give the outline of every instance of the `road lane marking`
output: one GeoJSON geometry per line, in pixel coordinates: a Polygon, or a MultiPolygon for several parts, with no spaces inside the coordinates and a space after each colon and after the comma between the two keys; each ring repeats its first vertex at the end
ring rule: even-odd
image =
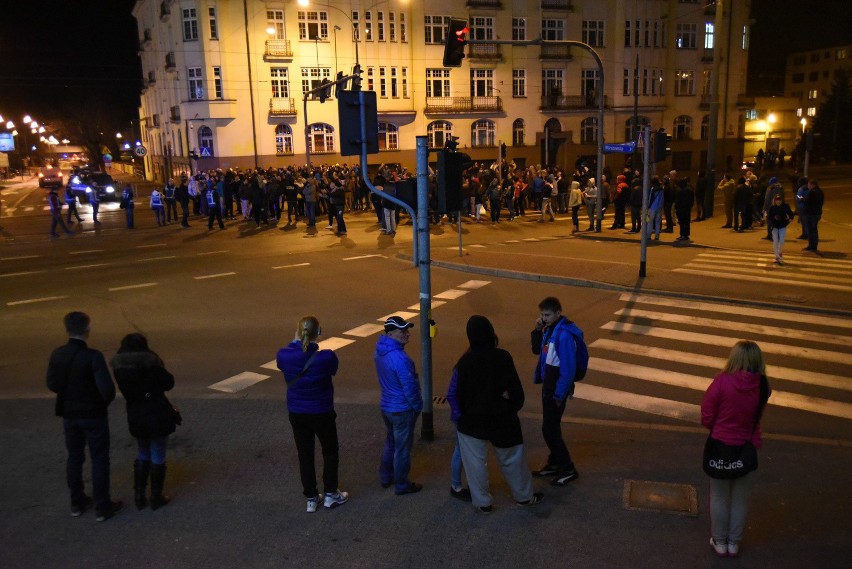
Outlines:
{"type": "Polygon", "coordinates": [[[363,255],[351,257],[344,258],[341,260],[345,261],[356,260],[371,258],[379,257],[382,258],[387,258],[383,255],[379,254],[369,254],[367,255],[363,255]]]}
{"type": "Polygon", "coordinates": [[[303,263],[292,264],[288,265],[276,266],[270,267],[273,269],[277,269],[292,268],[297,267],[308,266],[311,264],[307,262],[303,263]]]}
{"type": "Polygon", "coordinates": [[[638,303],[730,314],[738,316],[753,316],[762,318],[822,325],[841,328],[852,328],[852,320],[826,316],[821,316],[776,310],[767,310],[708,302],[694,301],[629,293],[620,294],[619,300],[631,303],[638,303]]]}
{"type": "MultiPolygon", "coordinates": [[[[797,263],[815,266],[825,266],[831,264],[852,267],[852,260],[832,259],[821,258],[818,260],[812,257],[807,257],[800,255],[787,258],[797,263]]],[[[774,260],[774,256],[768,253],[759,255],[710,253],[702,253],[697,256],[700,258],[715,258],[720,259],[743,260],[749,259],[756,261],[774,260]]]]}
{"type": "Polygon", "coordinates": [[[71,255],[78,255],[103,252],[105,251],[102,249],[93,249],[95,250],[74,251],[68,253],[71,255]]]}
{"type": "MultiPolygon", "coordinates": [[[[670,371],[662,371],[658,368],[642,366],[611,360],[605,360],[592,358],[589,362],[589,369],[630,378],[705,392],[712,378],[670,371]]],[[[801,410],[846,419],[852,419],[852,404],[836,401],[773,390],[769,401],[770,405],[801,410]]]]}
{"type": "Polygon", "coordinates": [[[224,253],[228,253],[230,251],[226,250],[220,250],[218,251],[200,252],[196,253],[198,256],[209,255],[224,253]]]}
{"type": "Polygon", "coordinates": [[[177,258],[175,257],[177,256],[174,255],[170,256],[163,256],[159,257],[147,258],[137,259],[136,262],[145,262],[161,260],[165,260],[177,258]]]}
{"type": "Polygon", "coordinates": [[[40,258],[42,256],[38,255],[24,255],[26,256],[4,257],[0,257],[0,261],[7,261],[20,260],[40,258]]]}
{"type": "Polygon", "coordinates": [[[592,402],[629,409],[682,420],[692,423],[698,423],[700,419],[700,407],[697,405],[616,390],[593,385],[586,383],[576,384],[575,398],[592,402]]]}
{"type": "Polygon", "coordinates": [[[236,275],[236,273],[234,272],[225,272],[227,273],[222,273],[207,275],[192,277],[196,280],[201,280],[229,276],[236,275]]]}
{"type": "Polygon", "coordinates": [[[67,296],[53,296],[47,297],[29,299],[19,301],[7,302],[7,306],[11,306],[44,302],[52,301],[56,300],[60,300],[68,298],[67,296]]]}
{"type": "Polygon", "coordinates": [[[47,271],[44,270],[39,270],[35,271],[30,271],[18,272],[12,273],[0,274],[0,278],[31,275],[43,273],[47,271]]]}
{"type": "Polygon", "coordinates": [[[489,284],[492,281],[473,280],[469,280],[464,283],[460,284],[457,288],[467,289],[471,289],[473,290],[481,288],[489,284]]]}
{"type": "Polygon", "coordinates": [[[277,365],[277,359],[275,359],[260,366],[262,368],[268,369],[276,371],[279,371],[277,365]]]}
{"type": "MultiPolygon", "coordinates": [[[[611,321],[600,327],[606,330],[629,333],[672,340],[704,344],[720,347],[732,348],[739,339],[715,335],[626,323],[611,321]]],[[[845,365],[852,365],[852,355],[806,347],[788,345],[761,341],[760,346],[763,352],[795,357],[839,363],[845,365]]]]}
{"type": "Polygon", "coordinates": [[[97,263],[95,264],[81,265],[69,267],[65,267],[65,270],[75,270],[91,268],[99,267],[104,266],[106,266],[110,263],[97,263]]]}
{"type": "Polygon", "coordinates": [[[270,377],[269,375],[265,375],[252,372],[244,372],[208,386],[211,389],[228,393],[235,393],[253,385],[270,377]]]}
{"type": "Polygon", "coordinates": [[[112,292],[114,291],[118,291],[150,287],[157,286],[159,283],[141,283],[143,284],[130,285],[118,287],[108,288],[108,291],[112,292]]]}
{"type": "Polygon", "coordinates": [[[469,293],[469,290],[449,289],[433,296],[433,298],[438,298],[448,300],[454,300],[459,298],[469,293]]]}
{"type": "Polygon", "coordinates": [[[472,248],[486,248],[486,245],[478,244],[472,244],[468,246],[472,248]]]}
{"type": "MultiPolygon", "coordinates": [[[[850,282],[850,277],[833,277],[805,274],[795,270],[791,270],[791,265],[777,266],[774,264],[766,270],[762,271],[762,274],[771,275],[777,275],[784,274],[787,278],[785,282],[800,282],[804,284],[808,281],[846,283],[850,282]],[[793,281],[793,279],[804,279],[801,281],[793,281]]],[[[714,269],[720,271],[724,271],[750,277],[755,274],[754,269],[760,265],[748,266],[741,266],[731,267],[722,265],[707,263],[690,262],[682,266],[685,269],[714,269]]]]}
{"type": "MultiPolygon", "coordinates": [[[[604,338],[600,338],[589,344],[589,348],[602,349],[630,355],[704,367],[714,370],[714,374],[725,367],[728,358],[717,357],[639,344],[628,343],[604,338]]],[[[848,391],[852,391],[852,381],[848,377],[770,365],[767,365],[767,375],[772,379],[784,380],[848,391]]]]}
{"type": "Polygon", "coordinates": [[[670,323],[685,324],[705,328],[713,328],[727,330],[734,330],[742,332],[767,336],[779,336],[787,338],[848,346],[852,346],[852,337],[846,336],[778,327],[777,325],[763,325],[717,319],[706,318],[698,316],[677,314],[630,308],[618,309],[614,314],[620,316],[670,323]]]}
{"type": "Polygon", "coordinates": [[[383,325],[377,324],[367,323],[362,325],[344,332],[342,334],[364,338],[377,333],[383,331],[383,325]]]}
{"type": "Polygon", "coordinates": [[[148,248],[163,247],[167,246],[167,243],[159,243],[157,244],[156,244],[137,245],[136,248],[148,248]]]}
{"type": "Polygon", "coordinates": [[[393,312],[382,317],[377,318],[377,321],[385,322],[389,318],[392,316],[399,316],[406,320],[419,316],[419,312],[396,311],[398,312],[393,312]]]}
{"type": "MultiPolygon", "coordinates": [[[[798,285],[806,287],[818,288],[846,292],[852,292],[852,287],[828,284],[804,282],[791,280],[790,278],[770,278],[753,275],[749,275],[749,282],[760,282],[790,285],[798,285]]],[[[672,271],[674,272],[688,274],[699,276],[708,276],[718,278],[741,280],[746,275],[738,274],[727,274],[714,272],[679,268],[672,271]]]]}
{"type": "Polygon", "coordinates": [[[342,348],[355,342],[355,340],[345,338],[331,337],[323,340],[318,343],[319,349],[326,349],[334,351],[338,349],[342,348]]]}
{"type": "MultiPolygon", "coordinates": [[[[433,299],[430,304],[430,308],[433,309],[441,306],[447,303],[441,300],[435,300],[433,299]]],[[[418,303],[407,307],[408,310],[416,311],[420,311],[420,304],[418,303]]]]}

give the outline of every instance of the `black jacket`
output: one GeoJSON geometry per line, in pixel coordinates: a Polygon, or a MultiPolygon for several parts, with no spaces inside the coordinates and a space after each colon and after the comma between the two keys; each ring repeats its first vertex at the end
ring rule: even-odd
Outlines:
{"type": "Polygon", "coordinates": [[[89,348],[83,340],[71,338],[67,344],[54,350],[50,357],[46,379],[47,387],[58,395],[56,409],[57,415],[70,419],[101,417],[107,415],[107,407],[115,397],[115,387],[103,355],[100,351],[89,348]]]}
{"type": "Polygon", "coordinates": [[[154,352],[126,352],[115,354],[110,363],[120,390],[126,400],[126,404],[130,434],[135,437],[152,438],[167,436],[175,431],[175,424],[171,405],[164,393],[174,387],[174,376],[166,370],[160,358],[154,352]]]}

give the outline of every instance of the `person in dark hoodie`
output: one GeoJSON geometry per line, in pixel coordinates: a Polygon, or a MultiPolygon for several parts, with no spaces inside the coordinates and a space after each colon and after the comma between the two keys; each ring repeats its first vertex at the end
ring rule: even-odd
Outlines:
{"type": "Polygon", "coordinates": [[[137,456],[134,465],[134,496],[137,509],[144,509],[148,503],[146,489],[149,473],[151,481],[150,507],[153,511],[169,503],[171,499],[163,494],[166,466],[167,437],[176,430],[176,414],[165,393],[174,387],[174,376],[168,372],[159,356],[149,348],[146,337],[138,333],[131,333],[124,337],[118,351],[110,362],[117,384],[126,401],[129,430],[131,435],[136,438],[138,446],[137,456]]]}
{"type": "Polygon", "coordinates": [[[320,350],[317,341],[322,331],[317,317],[305,316],[298,323],[294,339],[277,353],[277,366],[282,371],[287,387],[287,407],[297,450],[303,493],[307,500],[307,513],[316,511],[321,500],[328,509],[347,503],[350,494],[338,489],[339,448],[334,405],[334,391],[332,380],[338,369],[338,358],[332,350],[320,350]],[[324,494],[319,493],[317,487],[315,461],[315,439],[319,440],[322,449],[324,494]]]}
{"type": "Polygon", "coordinates": [[[502,472],[516,503],[527,506],[541,502],[544,494],[534,492],[532,479],[525,453],[521,426],[518,414],[524,403],[524,392],[513,360],[508,351],[498,348],[498,340],[491,322],[484,316],[474,315],[468,320],[466,329],[470,348],[462,355],[457,364],[458,381],[456,394],[460,413],[458,420],[458,437],[462,460],[469,484],[473,505],[480,513],[492,512],[492,497],[489,490],[487,460],[489,442],[493,446],[502,472]]]}

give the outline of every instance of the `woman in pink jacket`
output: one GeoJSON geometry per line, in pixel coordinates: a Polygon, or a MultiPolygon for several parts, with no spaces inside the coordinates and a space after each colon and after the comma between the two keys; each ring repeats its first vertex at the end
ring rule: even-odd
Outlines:
{"type": "MultiPolygon", "coordinates": [[[[724,369],[714,379],[704,395],[701,405],[701,424],[710,430],[711,437],[729,445],[741,445],[750,440],[757,450],[762,446],[759,418],[769,396],[768,383],[761,389],[761,385],[765,380],[765,365],[762,353],[757,344],[751,341],[741,340],[734,346],[724,369]]],[[[748,493],[753,475],[749,473],[741,477],[733,479],[710,479],[711,545],[718,556],[737,556],[746,521],[748,493]]]]}

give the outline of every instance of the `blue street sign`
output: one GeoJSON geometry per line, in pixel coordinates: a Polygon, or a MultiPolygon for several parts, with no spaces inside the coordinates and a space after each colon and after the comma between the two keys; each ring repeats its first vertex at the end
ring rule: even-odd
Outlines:
{"type": "Polygon", "coordinates": [[[613,153],[621,153],[628,154],[633,153],[636,145],[636,141],[631,141],[633,142],[606,144],[604,144],[604,154],[613,153]]]}

